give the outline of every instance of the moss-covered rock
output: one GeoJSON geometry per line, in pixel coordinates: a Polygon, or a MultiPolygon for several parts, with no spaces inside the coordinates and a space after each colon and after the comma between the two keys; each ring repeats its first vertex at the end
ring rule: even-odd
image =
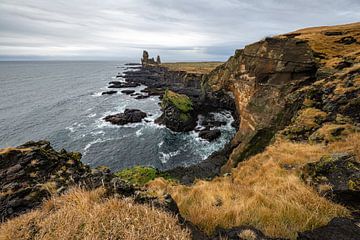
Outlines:
{"type": "Polygon", "coordinates": [[[165,108],[167,104],[170,104],[177,108],[180,111],[184,113],[186,113],[192,110],[193,110],[193,105],[191,99],[187,96],[183,94],[179,94],[174,92],[170,90],[166,90],[163,97],[162,103],[162,107],[165,108]]]}
{"type": "Polygon", "coordinates": [[[124,180],[132,184],[141,186],[152,180],[156,178],[158,174],[157,170],[151,167],[135,166],[136,167],[128,168],[124,169],[115,173],[115,175],[124,180]]]}
{"type": "Polygon", "coordinates": [[[316,130],[317,130],[326,119],[328,115],[327,113],[320,110],[321,109],[313,108],[306,108],[299,111],[292,121],[292,122],[283,132],[283,133],[288,139],[295,140],[305,140],[316,130]]]}
{"type": "Polygon", "coordinates": [[[197,120],[195,112],[193,110],[193,104],[190,98],[183,94],[176,93],[170,90],[166,90],[163,97],[161,104],[162,109],[163,113],[156,121],[156,123],[163,124],[167,126],[170,129],[177,132],[181,132],[190,131],[194,129],[196,125],[196,120],[197,120]]]}
{"type": "Polygon", "coordinates": [[[322,186],[329,186],[326,195],[342,203],[359,209],[360,205],[360,162],[353,155],[346,153],[339,153],[337,154],[323,156],[318,162],[306,164],[302,170],[302,178],[309,184],[316,187],[320,193],[322,186]]]}

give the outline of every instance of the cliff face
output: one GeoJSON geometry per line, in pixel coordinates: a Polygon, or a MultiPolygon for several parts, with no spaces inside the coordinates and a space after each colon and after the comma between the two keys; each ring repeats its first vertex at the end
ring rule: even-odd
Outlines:
{"type": "MultiPolygon", "coordinates": [[[[216,91],[224,89],[233,93],[240,120],[239,130],[231,143],[236,146],[227,164],[222,170],[226,171],[245,158],[262,150],[270,141],[276,132],[289,125],[299,109],[304,108],[303,101],[309,99],[310,92],[318,91],[317,100],[313,95],[313,102],[320,106],[321,95],[333,93],[336,84],[331,88],[321,89],[321,85],[317,81],[322,80],[329,84],[338,75],[342,74],[342,78],[337,81],[343,83],[350,79],[352,88],[345,91],[349,91],[355,96],[353,91],[357,91],[357,81],[346,70],[352,72],[360,71],[356,67],[359,60],[359,43],[358,43],[360,24],[352,24],[350,25],[317,29],[301,30],[297,32],[269,38],[247,46],[243,49],[237,51],[228,61],[211,72],[204,81],[204,85],[211,91],[216,91]]],[[[355,100],[345,94],[345,99],[354,102],[351,106],[343,107],[343,113],[348,112],[354,120],[358,119],[354,110],[355,100]]],[[[337,109],[327,108],[328,112],[340,111],[341,107],[330,104],[337,109]]],[[[332,102],[340,102],[338,97],[332,102]]],[[[341,95],[339,90],[337,96],[341,95]]]]}

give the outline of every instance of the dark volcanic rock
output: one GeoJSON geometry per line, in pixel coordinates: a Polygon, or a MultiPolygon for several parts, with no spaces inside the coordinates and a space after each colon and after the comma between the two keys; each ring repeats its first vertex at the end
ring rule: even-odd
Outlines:
{"type": "Polygon", "coordinates": [[[301,233],[298,234],[298,240],[352,240],[356,240],[360,239],[360,228],[354,222],[349,219],[343,218],[334,218],[330,223],[325,226],[318,228],[314,230],[301,233]]]}
{"type": "Polygon", "coordinates": [[[162,88],[148,88],[148,87],[140,91],[146,93],[150,96],[156,96],[163,95],[164,93],[164,89],[162,88]]]}
{"type": "Polygon", "coordinates": [[[91,169],[80,162],[81,154],[76,152],[68,152],[64,150],[56,151],[51,147],[49,142],[45,141],[29,142],[16,148],[0,149],[0,221],[19,215],[40,205],[46,199],[55,194],[61,194],[72,186],[79,185],[91,189],[103,186],[110,192],[120,193],[128,196],[135,193],[135,189],[125,183],[119,179],[115,179],[113,175],[105,168],[91,169]]]}
{"type": "Polygon", "coordinates": [[[101,95],[108,95],[115,94],[118,92],[116,91],[106,91],[101,93],[103,94],[101,95]]]}
{"type": "Polygon", "coordinates": [[[112,123],[113,124],[120,125],[124,125],[130,123],[132,123],[141,122],[143,118],[144,118],[148,115],[147,114],[139,110],[135,109],[125,109],[124,113],[119,113],[114,115],[110,115],[105,117],[104,120],[112,123]]]}
{"type": "Polygon", "coordinates": [[[141,95],[138,95],[134,98],[137,99],[145,99],[151,97],[149,95],[145,95],[139,94],[141,95]]]}
{"type": "Polygon", "coordinates": [[[217,129],[211,130],[204,129],[206,130],[201,130],[199,133],[199,137],[200,137],[204,139],[209,141],[210,142],[220,137],[221,135],[221,134],[220,130],[217,129]]]}
{"type": "Polygon", "coordinates": [[[347,45],[349,45],[357,42],[357,41],[354,37],[350,36],[346,36],[348,37],[344,37],[337,41],[335,42],[347,45]]]}
{"type": "Polygon", "coordinates": [[[134,92],[136,91],[134,90],[123,90],[120,92],[128,95],[135,93],[134,92]]]}
{"type": "Polygon", "coordinates": [[[343,35],[343,32],[339,31],[328,31],[324,33],[324,35],[329,36],[334,36],[343,35]]]}
{"type": "Polygon", "coordinates": [[[304,166],[302,176],[305,181],[317,187],[326,184],[331,186],[331,190],[328,194],[337,201],[349,206],[353,207],[356,209],[360,209],[360,162],[357,161],[353,155],[346,153],[340,153],[322,157],[319,162],[310,163],[304,166]]]}
{"type": "Polygon", "coordinates": [[[108,86],[108,88],[128,88],[137,87],[141,85],[139,83],[129,82],[120,82],[114,81],[109,83],[113,85],[108,86]]]}

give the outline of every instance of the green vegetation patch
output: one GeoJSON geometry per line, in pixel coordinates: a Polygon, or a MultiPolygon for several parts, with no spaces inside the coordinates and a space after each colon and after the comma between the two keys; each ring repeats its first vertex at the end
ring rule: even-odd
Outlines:
{"type": "Polygon", "coordinates": [[[183,94],[179,94],[174,92],[170,90],[166,90],[164,95],[163,98],[163,103],[169,103],[173,105],[182,112],[185,113],[189,112],[189,111],[193,110],[193,105],[191,99],[187,96],[183,94]]]}
{"type": "Polygon", "coordinates": [[[166,174],[160,172],[156,169],[151,167],[139,166],[135,166],[135,167],[124,169],[116,173],[115,174],[115,175],[131,184],[139,186],[143,186],[144,185],[150,181],[158,177],[162,177],[167,178],[166,174]]]}

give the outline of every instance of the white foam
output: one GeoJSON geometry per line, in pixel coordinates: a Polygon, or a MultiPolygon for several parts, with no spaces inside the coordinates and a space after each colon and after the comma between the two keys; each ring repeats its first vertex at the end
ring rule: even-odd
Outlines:
{"type": "Polygon", "coordinates": [[[163,156],[160,156],[159,160],[160,158],[160,160],[163,164],[167,163],[169,159],[179,154],[180,154],[180,150],[176,150],[178,151],[168,153],[160,152],[159,153],[163,156]]]}

